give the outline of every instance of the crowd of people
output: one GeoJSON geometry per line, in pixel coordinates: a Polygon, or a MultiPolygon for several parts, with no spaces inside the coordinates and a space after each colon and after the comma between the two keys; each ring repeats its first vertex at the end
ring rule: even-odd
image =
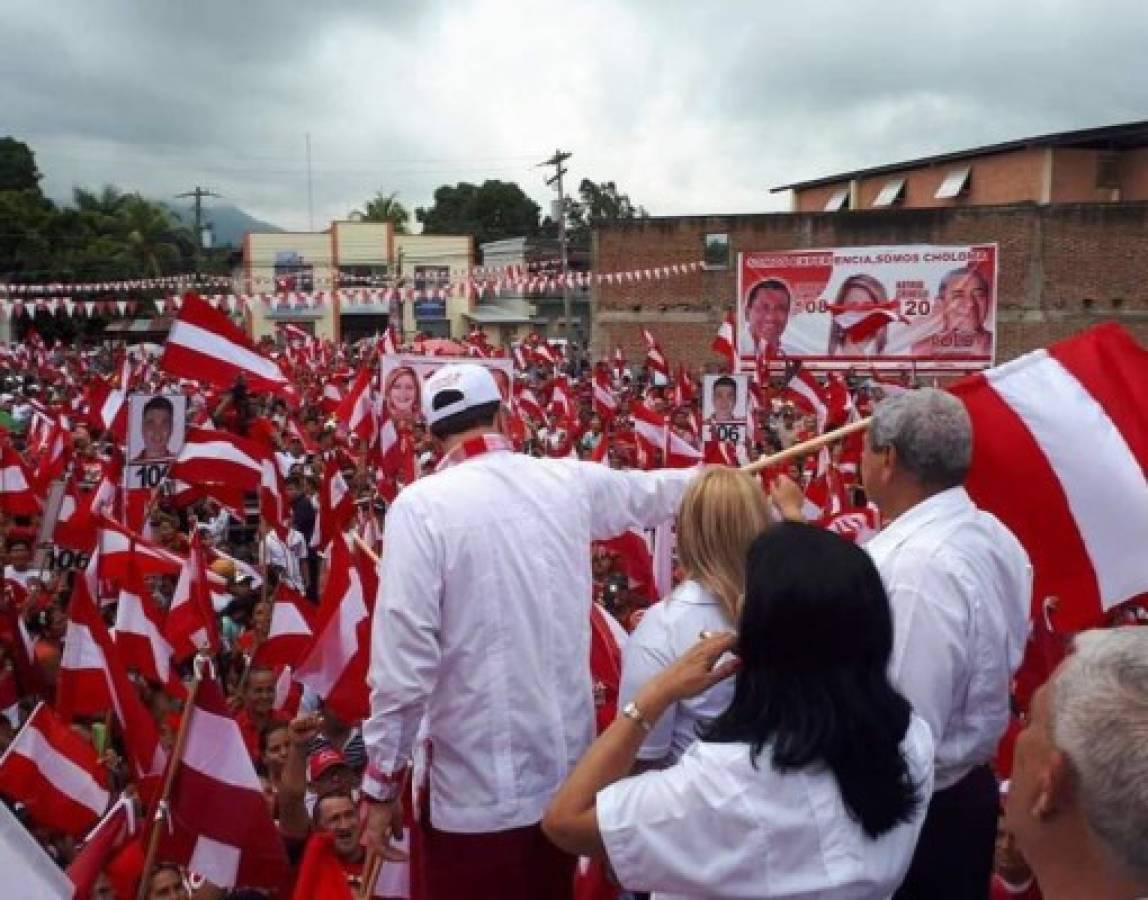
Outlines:
{"type": "MultiPolygon", "coordinates": [[[[85,351],[30,342],[0,351],[0,499],[4,588],[0,621],[0,798],[83,897],[231,897],[668,897],[1133,898],[1148,894],[1148,629],[1112,627],[1062,640],[1060,667],[1031,667],[1031,573],[1025,549],[996,518],[975,506],[963,487],[972,455],[973,428],[960,401],[937,389],[852,375],[821,382],[814,404],[785,377],[757,373],[740,441],[722,441],[702,422],[698,371],[664,372],[617,358],[591,365],[536,337],[504,356],[472,335],[425,380],[403,365],[382,375],[380,352],[420,350],[371,340],[350,347],[294,337],[259,349],[291,376],[295,397],[174,377],[158,355],[114,345],[85,351]],[[181,764],[237,784],[257,780],[263,867],[240,835],[231,880],[180,841],[181,764]],[[84,745],[72,752],[106,794],[102,808],[62,817],[47,811],[11,767],[22,741],[50,714],[84,745]],[[266,460],[256,485],[198,480],[173,438],[266,460]],[[216,714],[203,682],[220,689],[244,757],[192,762],[194,721],[216,714]],[[737,469],[871,414],[867,430],[751,473],[737,469]],[[91,634],[110,685],[122,666],[132,694],[84,695],[76,673],[91,672],[91,634]],[[157,485],[137,489],[124,473],[158,462],[167,472],[157,485]],[[129,453],[128,396],[142,395],[138,453],[129,453]],[[136,822],[106,841],[102,830],[124,799],[136,822]],[[164,765],[152,767],[139,748],[153,731],[164,765]],[[652,413],[665,432],[655,445],[641,427],[652,413]],[[124,536],[123,560],[113,554],[111,533],[124,536]]],[[[1140,621],[1138,611],[1120,610],[1109,625],[1140,621]]]]}

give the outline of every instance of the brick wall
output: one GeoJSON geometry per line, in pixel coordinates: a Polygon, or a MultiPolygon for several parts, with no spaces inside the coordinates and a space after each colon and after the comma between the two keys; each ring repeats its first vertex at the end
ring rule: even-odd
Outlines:
{"type": "Polygon", "coordinates": [[[645,356],[640,330],[649,327],[672,360],[700,366],[717,362],[708,345],[736,294],[736,253],[750,251],[916,243],[955,244],[994,242],[1000,244],[998,359],[1005,360],[1110,318],[1121,321],[1148,346],[1148,203],[1134,203],[866,211],[829,214],[776,214],[649,219],[600,227],[593,235],[593,267],[598,272],[627,271],[701,260],[704,234],[727,233],[731,243],[729,268],[621,285],[598,285],[593,288],[593,353],[603,357],[620,345],[631,361],[645,356]]]}

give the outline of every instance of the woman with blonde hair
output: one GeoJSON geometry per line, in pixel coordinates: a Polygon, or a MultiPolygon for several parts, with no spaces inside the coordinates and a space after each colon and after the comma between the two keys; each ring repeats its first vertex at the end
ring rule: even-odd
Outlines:
{"type": "MultiPolygon", "coordinates": [[[[623,708],[645,682],[666,668],[696,643],[701,632],[726,632],[736,628],[745,581],[746,554],[751,542],[771,524],[767,500],[757,480],[734,469],[716,467],[706,471],[690,485],[683,498],[677,519],[677,554],[685,579],[668,597],[650,607],[624,646],[618,705],[623,708]]],[[[666,711],[643,744],[637,759],[647,767],[674,763],[697,738],[697,728],[724,711],[732,695],[732,682],[721,682],[700,695],[679,702],[666,711]]]]}

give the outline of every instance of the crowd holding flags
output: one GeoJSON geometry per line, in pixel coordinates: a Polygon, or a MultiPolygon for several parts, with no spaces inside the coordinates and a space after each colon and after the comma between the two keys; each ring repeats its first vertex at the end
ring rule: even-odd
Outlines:
{"type": "MultiPolygon", "coordinates": [[[[273,716],[297,713],[305,693],[341,722],[354,723],[366,716],[369,635],[385,506],[409,483],[434,471],[437,453],[421,422],[396,419],[384,403],[378,360],[428,343],[404,345],[392,329],[357,346],[334,345],[286,325],[282,349],[252,341],[224,312],[189,294],[159,357],[123,348],[88,352],[30,343],[0,351],[3,369],[20,380],[24,433],[0,435],[0,500],[8,554],[0,638],[12,668],[0,682],[0,709],[20,724],[0,760],[0,795],[18,806],[27,824],[85,840],[67,869],[77,897],[131,856],[137,881],[155,860],[176,862],[219,886],[282,887],[291,871],[245,739],[233,717],[251,672],[271,669],[276,682],[273,716]],[[184,443],[145,502],[142,521],[130,522],[123,474],[129,393],[184,393],[189,417],[184,443]],[[13,563],[15,545],[30,546],[56,484],[61,489],[42,543],[88,557],[69,577],[13,563]],[[163,808],[162,832],[151,847],[155,809],[163,808]],[[113,746],[123,753],[118,765],[101,754],[113,746]],[[204,657],[227,662],[226,671],[202,663],[204,657]],[[163,522],[175,520],[176,535],[163,534],[163,522]],[[131,783],[135,804],[121,793],[131,783]]],[[[1139,555],[1148,537],[1148,353],[1117,326],[1103,326],[950,386],[972,416],[976,440],[969,490],[979,506],[995,513],[1021,540],[1033,561],[1035,635],[1024,670],[1031,685],[1046,677],[1064,645],[1046,638],[1140,615],[1148,583],[1139,555]]],[[[516,450],[542,455],[578,456],[611,466],[651,468],[742,464],[862,419],[878,399],[913,387],[866,372],[821,377],[797,364],[772,377],[767,359],[752,373],[745,440],[735,443],[706,432],[698,410],[696,373],[671,363],[653,330],[643,328],[644,364],[630,369],[620,348],[595,365],[578,365],[571,348],[534,335],[504,350],[476,331],[454,345],[456,354],[474,359],[509,356],[516,372],[504,416],[516,450]]],[[[763,470],[763,485],[785,472],[804,487],[806,518],[860,543],[881,527],[860,483],[861,431],[850,437],[763,470]]],[[[623,577],[629,599],[611,612],[624,624],[669,584],[655,585],[652,542],[633,532],[597,548],[623,577]]],[[[838,323],[852,335],[887,322],[893,310],[841,311],[838,323]]],[[[711,347],[726,370],[737,364],[732,318],[726,316],[711,347]]],[[[617,667],[609,629],[596,628],[595,660],[617,667]]],[[[325,835],[305,851],[321,869],[325,835]]]]}

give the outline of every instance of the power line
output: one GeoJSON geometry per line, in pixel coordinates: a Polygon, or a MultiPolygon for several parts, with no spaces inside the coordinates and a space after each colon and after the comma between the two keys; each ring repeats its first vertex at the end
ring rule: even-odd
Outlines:
{"type": "Polygon", "coordinates": [[[195,273],[199,273],[203,240],[202,209],[202,200],[206,197],[221,198],[221,195],[197,186],[193,190],[176,195],[177,198],[194,198],[195,243],[194,266],[195,273]]]}

